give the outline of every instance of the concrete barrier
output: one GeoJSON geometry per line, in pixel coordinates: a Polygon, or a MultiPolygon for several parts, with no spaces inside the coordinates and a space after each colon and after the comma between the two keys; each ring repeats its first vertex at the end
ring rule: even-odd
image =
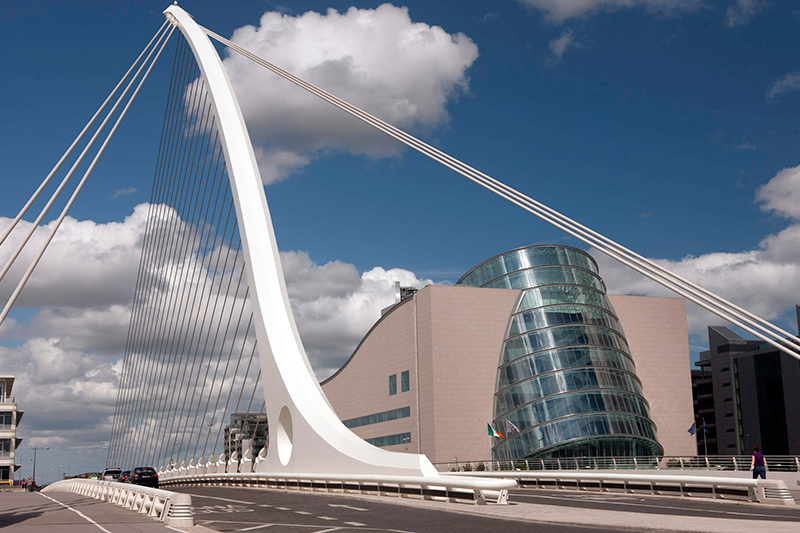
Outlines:
{"type": "Polygon", "coordinates": [[[43,492],[71,492],[108,502],[157,519],[169,526],[180,528],[190,527],[194,525],[191,495],[179,493],[132,484],[96,480],[78,479],[69,479],[56,482],[42,489],[43,492]]]}

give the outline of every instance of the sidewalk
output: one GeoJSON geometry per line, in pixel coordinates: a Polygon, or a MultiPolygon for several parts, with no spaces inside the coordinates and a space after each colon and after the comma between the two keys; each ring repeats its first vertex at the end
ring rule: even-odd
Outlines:
{"type": "MultiPolygon", "coordinates": [[[[5,533],[166,533],[177,531],[165,526],[154,519],[118,506],[70,493],[24,493],[15,492],[0,494],[0,528],[5,533]]],[[[198,532],[209,530],[196,527],[186,531],[198,532]]]]}

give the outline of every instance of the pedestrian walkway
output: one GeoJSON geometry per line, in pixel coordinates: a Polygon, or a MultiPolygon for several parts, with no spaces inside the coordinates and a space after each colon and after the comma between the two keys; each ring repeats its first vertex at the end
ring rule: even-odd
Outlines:
{"type": "MultiPolygon", "coordinates": [[[[54,492],[45,494],[37,493],[0,493],[0,529],[5,533],[170,533],[179,530],[165,526],[156,520],[121,507],[75,494],[54,492]]],[[[209,530],[204,528],[192,528],[186,531],[200,532],[209,530]]]]}

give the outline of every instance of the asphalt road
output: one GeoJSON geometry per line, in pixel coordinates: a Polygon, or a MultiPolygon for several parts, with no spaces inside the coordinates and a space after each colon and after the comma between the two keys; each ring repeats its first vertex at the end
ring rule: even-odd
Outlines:
{"type": "Polygon", "coordinates": [[[800,510],[744,503],[718,502],[708,499],[685,499],[616,494],[525,489],[513,491],[510,500],[517,509],[529,503],[532,511],[530,520],[509,520],[492,516],[479,516],[463,512],[473,507],[465,504],[442,504],[433,509],[420,506],[397,505],[392,498],[356,498],[335,494],[224,487],[193,487],[176,489],[193,495],[196,524],[220,531],[264,531],[268,533],[325,533],[329,532],[346,533],[358,531],[424,533],[456,532],[553,533],[608,531],[619,529],[611,526],[593,527],[536,522],[534,505],[563,507],[565,520],[572,514],[587,509],[641,513],[642,530],[664,523],[671,517],[693,517],[718,518],[749,521],[754,531],[758,529],[757,521],[767,520],[784,522],[792,528],[795,521],[800,532],[800,510]]]}
{"type": "Polygon", "coordinates": [[[192,494],[195,513],[195,523],[219,531],[263,531],[267,533],[346,533],[357,532],[428,533],[483,533],[489,531],[499,531],[503,533],[571,533],[609,532],[608,530],[582,527],[534,524],[517,521],[481,517],[460,513],[409,507],[382,502],[379,498],[359,499],[327,493],[320,493],[250,489],[223,487],[171,488],[192,494]]]}
{"type": "Polygon", "coordinates": [[[698,517],[761,521],[765,520],[797,522],[800,533],[800,509],[796,507],[782,507],[744,502],[724,501],[717,501],[710,498],[692,498],[660,497],[645,495],[612,494],[577,491],[529,489],[519,489],[511,491],[509,500],[514,502],[561,506],[572,509],[594,509],[657,515],[698,517]]]}

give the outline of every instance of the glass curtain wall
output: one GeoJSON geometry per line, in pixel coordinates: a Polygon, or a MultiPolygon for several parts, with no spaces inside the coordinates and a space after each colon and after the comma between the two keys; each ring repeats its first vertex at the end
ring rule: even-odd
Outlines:
{"type": "Polygon", "coordinates": [[[656,430],[620,323],[609,300],[595,261],[585,252],[571,247],[548,245],[521,248],[498,255],[478,265],[459,280],[458,285],[524,290],[515,313],[511,316],[498,367],[492,426],[505,438],[493,437],[493,459],[510,460],[532,457],[555,457],[625,455],[662,455],[664,450],[656,440],[656,430]]]}

